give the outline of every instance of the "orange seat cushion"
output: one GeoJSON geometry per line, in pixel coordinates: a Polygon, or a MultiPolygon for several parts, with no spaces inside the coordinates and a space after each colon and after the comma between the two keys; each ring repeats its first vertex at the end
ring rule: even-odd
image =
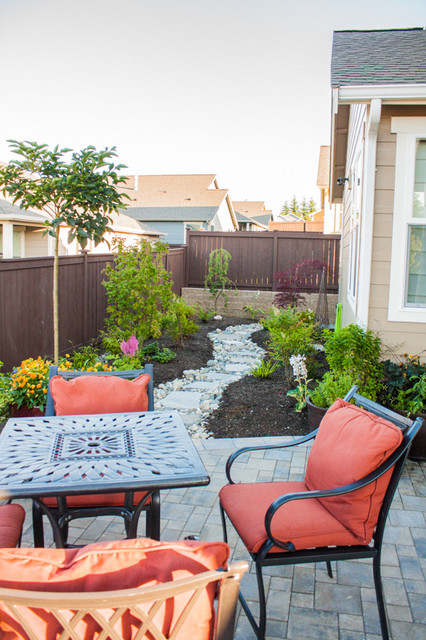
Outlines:
{"type": "MultiPolygon", "coordinates": [[[[67,507],[70,508],[95,507],[104,507],[117,506],[119,507],[124,505],[125,495],[124,493],[107,493],[105,494],[94,494],[80,495],[66,496],[67,507]]],[[[59,505],[55,497],[48,497],[46,498],[42,498],[43,503],[50,507],[55,508],[59,505]]],[[[143,499],[147,492],[135,492],[134,495],[133,504],[136,505],[143,499]]],[[[152,501],[149,499],[148,504],[152,501]]]]}
{"type": "Polygon", "coordinates": [[[0,547],[15,547],[19,541],[25,516],[25,512],[22,506],[17,504],[6,504],[4,505],[0,505],[0,547]]]}
{"type": "MultiPolygon", "coordinates": [[[[309,490],[304,482],[269,482],[267,483],[247,483],[229,484],[223,487],[220,493],[220,501],[222,505],[249,552],[256,553],[268,538],[264,522],[266,513],[269,506],[275,499],[284,494],[293,493],[298,493],[309,490]]],[[[297,550],[320,546],[357,544],[357,538],[346,528],[316,499],[305,499],[298,501],[291,501],[281,507],[274,516],[272,523],[272,535],[282,542],[287,542],[291,541],[297,550]]],[[[271,552],[282,552],[283,548],[278,547],[272,547],[271,552]]]]}
{"type": "MultiPolygon", "coordinates": [[[[92,544],[79,549],[51,549],[37,548],[0,550],[0,587],[13,589],[61,592],[88,592],[107,591],[148,586],[183,579],[202,572],[226,567],[229,555],[229,546],[222,542],[203,542],[193,541],[171,542],[159,542],[148,539],[136,539],[92,544]]],[[[214,609],[213,604],[215,587],[213,583],[203,593],[177,636],[177,640],[211,640],[214,623],[214,609]]],[[[192,594],[183,594],[174,598],[173,604],[169,602],[158,611],[155,619],[166,636],[192,594]]],[[[27,610],[31,626],[41,640],[59,637],[56,623],[47,611],[27,610]]],[[[20,625],[0,602],[0,635],[3,640],[15,640],[27,638],[20,625]]],[[[127,614],[126,624],[120,623],[118,629],[123,640],[133,640],[140,625],[134,616],[127,614]]],[[[98,638],[94,621],[87,615],[78,625],[79,637],[89,640],[98,638]]],[[[149,608],[149,603],[139,606],[146,612],[149,608]]],[[[149,633],[144,638],[152,638],[149,633]]]]}
{"type": "Polygon", "coordinates": [[[109,375],[95,375],[79,376],[71,380],[66,380],[60,375],[52,377],[49,384],[56,415],[72,415],[148,411],[148,403],[147,387],[150,380],[149,374],[143,374],[133,380],[129,380],[109,375]]]}
{"type": "MultiPolygon", "coordinates": [[[[325,414],[314,442],[307,463],[305,482],[309,490],[317,490],[334,488],[355,482],[377,469],[399,446],[403,438],[401,430],[394,424],[344,400],[338,399],[325,414]]],[[[376,481],[357,491],[331,498],[321,499],[323,506],[358,538],[358,543],[368,544],[371,540],[383,500],[392,472],[391,469],[376,481]]]]}

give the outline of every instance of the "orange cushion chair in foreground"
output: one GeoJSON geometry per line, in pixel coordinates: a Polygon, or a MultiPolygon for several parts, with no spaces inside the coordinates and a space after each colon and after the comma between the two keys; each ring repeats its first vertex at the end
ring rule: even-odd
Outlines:
{"type": "Polygon", "coordinates": [[[6,640],[45,640],[55,637],[90,640],[97,640],[102,629],[110,640],[154,639],[159,640],[172,636],[178,640],[230,640],[233,636],[234,619],[240,579],[247,568],[247,563],[236,563],[227,569],[229,549],[225,543],[189,541],[162,543],[148,539],[137,539],[93,544],[79,549],[0,549],[0,636],[6,640]],[[220,594],[217,617],[213,603],[218,585],[220,594]]]}
{"type": "Polygon", "coordinates": [[[0,506],[0,548],[16,547],[20,541],[25,516],[25,512],[22,506],[18,504],[5,504],[0,506]]]}
{"type": "Polygon", "coordinates": [[[229,483],[220,491],[220,501],[225,540],[227,540],[225,513],[229,518],[256,564],[260,604],[260,618],[257,624],[242,596],[241,601],[258,639],[265,637],[266,619],[265,594],[262,575],[262,566],[325,561],[331,576],[331,560],[362,558],[372,558],[378,606],[383,639],[389,638],[380,577],[380,553],[385,522],[412,440],[423,422],[419,419],[412,422],[359,395],[354,386],[344,400],[338,399],[327,412],[318,430],[290,444],[247,447],[236,452],[228,459],[226,470],[229,483]],[[304,443],[315,438],[307,463],[304,481],[286,482],[235,483],[231,477],[231,465],[242,454],[255,450],[287,447],[304,443]]]}
{"type": "MultiPolygon", "coordinates": [[[[103,413],[122,413],[154,410],[153,387],[153,364],[147,364],[143,370],[94,372],[58,370],[56,366],[49,367],[49,382],[46,409],[46,416],[59,415],[87,415],[103,413]]],[[[67,500],[67,508],[71,517],[89,517],[104,515],[111,515],[111,511],[124,518],[127,532],[128,521],[125,515],[146,496],[146,492],[137,492],[126,498],[124,493],[108,493],[100,495],[92,495],[70,496],[67,500]]],[[[146,514],[146,535],[155,538],[159,538],[160,524],[160,503],[159,492],[155,491],[144,506],[146,514]]],[[[33,513],[34,545],[38,547],[44,546],[44,539],[42,509],[34,502],[33,513]]],[[[49,507],[54,515],[59,514],[56,498],[46,498],[42,501],[49,507]]],[[[66,524],[62,529],[66,537],[66,524]]]]}

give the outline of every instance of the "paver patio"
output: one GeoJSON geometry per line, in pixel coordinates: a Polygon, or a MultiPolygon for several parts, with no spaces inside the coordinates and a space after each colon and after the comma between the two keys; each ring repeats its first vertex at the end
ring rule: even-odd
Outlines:
{"type": "MultiPolygon", "coordinates": [[[[264,572],[268,599],[267,640],[381,640],[380,630],[370,561],[345,561],[333,566],[334,577],[329,579],[324,564],[266,568],[264,572]]],[[[382,570],[386,603],[393,640],[424,640],[426,636],[426,482],[426,463],[408,461],[388,519],[383,547],[382,570]]],[[[194,440],[211,478],[211,484],[206,487],[162,491],[162,540],[172,540],[195,534],[206,540],[223,539],[217,495],[220,489],[225,483],[225,461],[232,451],[248,444],[288,440],[293,438],[279,438],[251,439],[220,439],[194,440]]],[[[255,452],[238,465],[239,480],[303,480],[308,445],[304,445],[295,450],[255,452]]],[[[124,537],[122,520],[118,518],[73,521],[69,538],[81,544],[124,537]]],[[[257,591],[255,573],[251,572],[243,578],[242,588],[252,607],[256,611],[257,591]]],[[[238,618],[235,640],[250,640],[255,637],[245,616],[242,612],[238,618]]],[[[230,543],[234,559],[248,559],[245,549],[230,526],[229,528],[230,543]]],[[[22,546],[32,546],[32,537],[30,501],[22,501],[27,511],[22,546]]],[[[49,528],[46,522],[46,540],[51,540],[49,528]]],[[[141,518],[140,535],[143,535],[144,519],[141,518]]]]}

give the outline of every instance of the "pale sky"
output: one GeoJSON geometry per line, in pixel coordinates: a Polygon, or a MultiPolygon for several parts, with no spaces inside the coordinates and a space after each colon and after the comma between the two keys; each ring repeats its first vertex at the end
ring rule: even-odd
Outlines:
{"type": "Polygon", "coordinates": [[[333,30],[426,27],[426,0],[163,0],[0,0],[0,54],[1,66],[0,135],[0,160],[7,162],[12,158],[7,139],[28,140],[80,149],[92,143],[98,148],[117,146],[119,160],[128,166],[127,174],[215,173],[220,187],[229,189],[232,200],[261,200],[276,213],[291,196],[319,199],[316,178],[320,145],[330,144],[330,59],[333,30]]]}

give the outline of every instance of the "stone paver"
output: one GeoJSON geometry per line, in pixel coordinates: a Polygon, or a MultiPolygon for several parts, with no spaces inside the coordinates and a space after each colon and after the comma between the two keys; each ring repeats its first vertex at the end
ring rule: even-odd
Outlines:
{"type": "MultiPolygon", "coordinates": [[[[380,640],[381,636],[372,577],[371,562],[347,561],[333,564],[333,579],[329,578],[324,564],[265,568],[268,613],[267,640],[380,640]]],[[[384,588],[392,640],[424,640],[426,636],[426,533],[424,525],[426,512],[425,486],[426,464],[408,461],[388,522],[382,560],[384,588]]],[[[165,540],[181,539],[188,535],[199,535],[203,539],[223,539],[217,496],[219,489],[226,482],[224,470],[227,456],[237,448],[251,444],[272,443],[293,438],[254,438],[246,439],[198,440],[194,441],[211,477],[210,485],[202,488],[170,490],[162,493],[161,537],[165,540]]],[[[298,454],[276,450],[258,451],[238,463],[238,478],[252,481],[256,478],[272,477],[283,480],[302,475],[308,449],[299,447],[298,454]]],[[[70,529],[71,542],[88,543],[99,539],[110,540],[124,537],[122,521],[117,517],[74,521],[70,529]]],[[[243,578],[242,589],[255,614],[258,610],[255,572],[251,563],[250,573],[243,578]]],[[[243,612],[239,612],[234,640],[254,640],[255,636],[243,612]]],[[[228,532],[233,559],[249,559],[242,544],[230,526],[228,532]]],[[[27,511],[22,545],[32,545],[31,513],[29,501],[23,501],[27,511]]],[[[47,522],[45,528],[46,540],[53,542],[47,522]]],[[[142,516],[139,534],[144,536],[144,520],[142,516]]]]}

